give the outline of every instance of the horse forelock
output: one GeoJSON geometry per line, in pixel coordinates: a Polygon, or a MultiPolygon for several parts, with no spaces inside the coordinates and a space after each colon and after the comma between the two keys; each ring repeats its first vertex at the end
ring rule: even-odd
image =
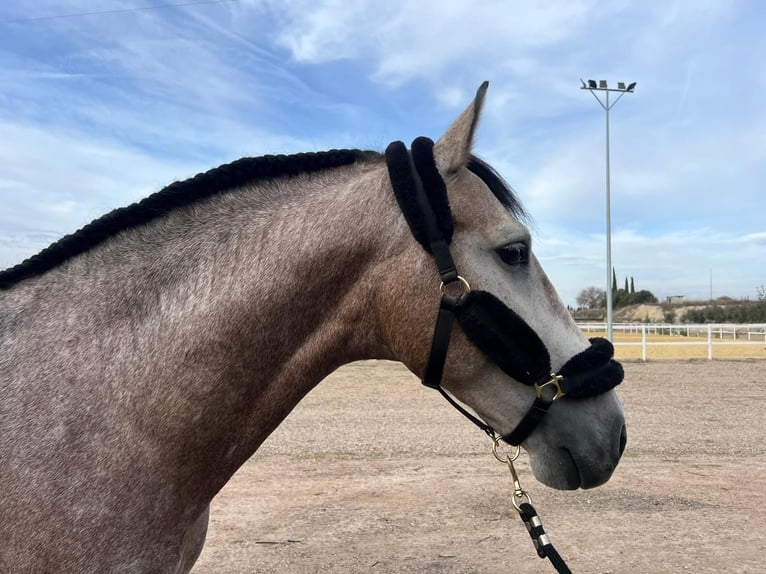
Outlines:
{"type": "Polygon", "coordinates": [[[337,168],[378,157],[377,152],[350,149],[285,155],[269,155],[258,157],[246,157],[201,173],[189,179],[175,182],[134,204],[114,210],[93,221],[74,233],[67,235],[19,264],[0,272],[0,290],[8,289],[28,278],[40,275],[57,267],[72,258],[88,251],[121,232],[149,223],[178,209],[217,195],[239,189],[249,184],[264,182],[282,177],[290,177],[337,168]]]}
{"type": "Polygon", "coordinates": [[[523,221],[528,222],[530,218],[520,201],[511,187],[498,172],[482,159],[472,154],[466,167],[467,169],[479,177],[487,186],[500,203],[517,219],[523,221]]]}

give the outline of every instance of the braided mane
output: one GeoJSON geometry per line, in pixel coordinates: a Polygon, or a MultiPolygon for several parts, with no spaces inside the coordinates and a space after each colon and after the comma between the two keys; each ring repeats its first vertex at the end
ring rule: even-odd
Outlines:
{"type": "Polygon", "coordinates": [[[252,158],[243,158],[199,174],[189,179],[176,182],[134,204],[113,210],[73,233],[62,238],[20,264],[0,272],[0,289],[7,289],[27,278],[40,275],[97,246],[118,233],[142,225],[167,214],[174,210],[216,195],[237,189],[253,182],[270,180],[275,178],[316,172],[348,165],[378,156],[375,152],[356,150],[332,150],[324,152],[302,153],[291,155],[269,155],[252,158]]]}

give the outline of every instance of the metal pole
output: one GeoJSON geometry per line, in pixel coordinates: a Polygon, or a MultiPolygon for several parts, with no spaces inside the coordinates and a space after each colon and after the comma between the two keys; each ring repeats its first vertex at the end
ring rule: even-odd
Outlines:
{"type": "Polygon", "coordinates": [[[589,80],[587,84],[581,79],[582,89],[590,91],[593,96],[604,109],[606,116],[606,232],[607,248],[606,291],[606,334],[609,341],[613,341],[613,307],[612,272],[611,239],[611,209],[610,154],[610,137],[609,114],[611,108],[627,93],[632,93],[636,85],[635,81],[626,87],[624,83],[620,82],[617,89],[608,88],[606,81],[601,81],[597,88],[595,81],[589,80]],[[619,92],[617,98],[610,104],[609,92],[619,92]],[[603,91],[606,97],[605,103],[596,95],[595,91],[603,91]]]}
{"type": "Polygon", "coordinates": [[[609,112],[610,108],[609,99],[609,93],[607,90],[606,95],[606,104],[605,108],[606,116],[606,228],[607,250],[606,254],[607,264],[606,279],[607,277],[606,298],[607,324],[607,339],[613,343],[613,311],[612,272],[611,241],[611,214],[610,181],[610,145],[609,112]]]}

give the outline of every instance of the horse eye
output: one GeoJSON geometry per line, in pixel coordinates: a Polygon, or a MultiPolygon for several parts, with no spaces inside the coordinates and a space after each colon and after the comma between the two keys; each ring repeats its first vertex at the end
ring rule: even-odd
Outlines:
{"type": "Polygon", "coordinates": [[[512,266],[524,265],[528,263],[528,246],[522,243],[514,243],[497,249],[496,251],[503,262],[512,266]]]}

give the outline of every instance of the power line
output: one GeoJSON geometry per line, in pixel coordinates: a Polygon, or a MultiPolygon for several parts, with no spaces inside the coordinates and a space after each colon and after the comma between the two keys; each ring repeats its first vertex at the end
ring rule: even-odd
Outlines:
{"type": "Polygon", "coordinates": [[[49,20],[87,16],[123,13],[182,7],[210,4],[218,4],[234,2],[239,2],[239,0],[198,0],[194,1],[174,4],[161,4],[149,6],[119,9],[65,14],[24,18],[0,20],[0,24],[21,23],[33,22],[49,20]]]}

